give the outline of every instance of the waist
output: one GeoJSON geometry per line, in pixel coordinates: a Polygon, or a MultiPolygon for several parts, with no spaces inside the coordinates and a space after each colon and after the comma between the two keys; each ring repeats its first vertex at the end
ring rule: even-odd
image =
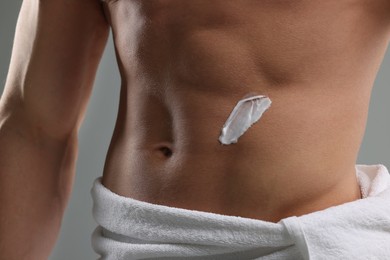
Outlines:
{"type": "Polygon", "coordinates": [[[341,110],[337,102],[331,103],[311,97],[309,93],[293,95],[285,91],[282,96],[275,92],[267,93],[274,103],[260,120],[246,131],[236,144],[222,145],[218,140],[223,125],[241,95],[235,94],[236,98],[223,98],[210,95],[195,94],[190,92],[167,102],[146,97],[139,97],[129,102],[133,107],[121,110],[121,123],[117,125],[107,158],[104,174],[103,183],[118,194],[153,203],[225,214],[246,214],[247,217],[258,218],[261,210],[264,215],[268,208],[269,219],[275,217],[275,202],[280,200],[278,212],[284,206],[298,204],[304,200],[309,203],[310,199],[326,193],[335,188],[335,183],[346,182],[346,172],[353,171],[362,133],[364,129],[364,118],[352,117],[347,121],[346,116],[350,111],[341,110]]]}

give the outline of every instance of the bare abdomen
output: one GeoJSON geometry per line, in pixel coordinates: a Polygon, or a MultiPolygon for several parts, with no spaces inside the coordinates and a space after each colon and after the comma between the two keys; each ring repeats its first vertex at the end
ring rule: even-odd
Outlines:
{"type": "Polygon", "coordinates": [[[380,37],[372,32],[372,37],[366,37],[371,28],[364,28],[361,10],[348,11],[344,5],[326,4],[322,7],[301,0],[300,15],[293,15],[289,10],[267,4],[255,11],[249,11],[249,2],[240,2],[242,10],[232,8],[235,2],[230,2],[217,18],[205,20],[207,13],[193,7],[198,16],[191,16],[190,7],[182,10],[178,1],[177,10],[153,15],[146,5],[133,11],[132,19],[138,18],[143,21],[136,30],[130,31],[124,26],[126,15],[119,2],[112,11],[114,32],[119,61],[125,82],[117,126],[107,158],[103,183],[118,194],[153,203],[258,218],[263,214],[272,215],[275,200],[285,201],[282,206],[302,202],[297,199],[309,201],[311,196],[330,190],[355,163],[365,125],[371,87],[386,46],[385,36],[380,37]],[[269,110],[239,140],[237,144],[222,145],[218,140],[223,124],[238,101],[250,93],[268,96],[273,102],[269,110]],[[353,34],[345,33],[353,29],[360,28],[353,34]],[[274,17],[284,17],[280,21],[274,17]]]}

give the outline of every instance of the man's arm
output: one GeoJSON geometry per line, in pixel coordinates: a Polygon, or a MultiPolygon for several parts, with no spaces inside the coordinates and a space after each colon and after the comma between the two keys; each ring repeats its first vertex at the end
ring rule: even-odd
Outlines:
{"type": "Polygon", "coordinates": [[[89,99],[97,68],[107,40],[109,28],[104,16],[100,0],[24,0],[19,16],[10,66],[4,92],[0,100],[0,259],[47,259],[57,239],[63,215],[72,189],[77,153],[77,134],[89,99]]]}

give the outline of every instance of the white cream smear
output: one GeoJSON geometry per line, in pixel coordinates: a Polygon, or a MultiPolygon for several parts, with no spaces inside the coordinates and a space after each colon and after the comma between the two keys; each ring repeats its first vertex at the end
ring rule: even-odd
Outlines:
{"type": "Polygon", "coordinates": [[[263,114],[270,106],[272,102],[268,97],[261,95],[258,95],[246,98],[239,101],[231,113],[224,125],[219,140],[222,144],[229,145],[227,144],[237,143],[239,137],[243,135],[248,129],[250,127],[261,118],[263,114]]]}

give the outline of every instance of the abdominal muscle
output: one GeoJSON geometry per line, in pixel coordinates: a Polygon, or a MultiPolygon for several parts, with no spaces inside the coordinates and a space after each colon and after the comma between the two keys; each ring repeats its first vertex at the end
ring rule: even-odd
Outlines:
{"type": "Polygon", "coordinates": [[[118,118],[104,169],[103,184],[117,194],[152,203],[276,222],[285,217],[305,214],[358,199],[360,195],[354,168],[365,126],[371,88],[387,45],[386,31],[379,18],[367,15],[364,4],[347,5],[351,1],[207,1],[155,0],[147,1],[119,0],[105,5],[113,30],[122,84],[118,118]],[[266,95],[272,100],[272,104],[262,117],[239,138],[237,144],[223,145],[218,140],[223,125],[238,101],[249,95],[266,95]]]}

